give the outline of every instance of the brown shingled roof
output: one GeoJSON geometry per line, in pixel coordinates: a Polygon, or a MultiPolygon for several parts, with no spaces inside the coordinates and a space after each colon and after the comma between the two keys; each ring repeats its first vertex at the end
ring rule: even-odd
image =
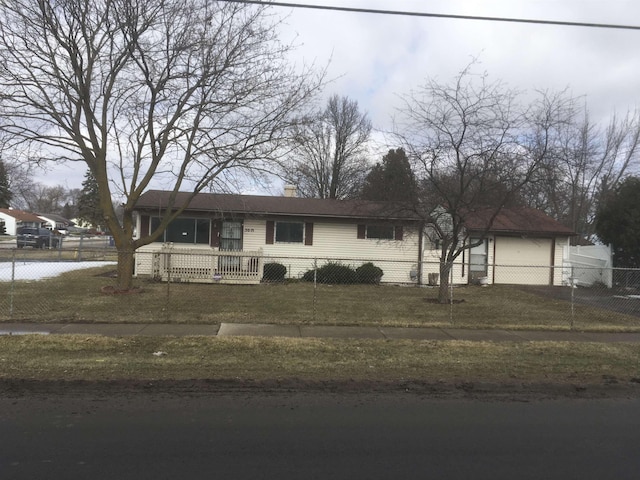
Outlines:
{"type": "MultiPolygon", "coordinates": [[[[503,233],[536,235],[576,235],[572,230],[539,210],[523,207],[516,208],[503,208],[496,217],[488,232],[495,233],[503,233]]],[[[465,224],[466,228],[470,231],[481,231],[485,229],[493,212],[492,210],[478,210],[468,215],[465,224]]]]}
{"type": "Polygon", "coordinates": [[[0,212],[8,215],[20,221],[27,222],[44,222],[41,218],[34,214],[24,211],[16,209],[0,208],[0,212]]]}
{"type": "MultiPolygon", "coordinates": [[[[401,212],[399,208],[388,202],[378,202],[355,200],[342,200],[307,198],[271,196],[199,193],[189,203],[187,211],[192,212],[223,212],[229,214],[273,215],[339,218],[381,218],[401,220],[417,220],[417,217],[409,212],[401,212]]],[[[170,195],[168,191],[151,190],[144,193],[135,205],[138,210],[146,210],[161,209],[166,207],[170,195]]],[[[177,196],[176,207],[182,206],[188,201],[189,193],[181,192],[177,196]]]]}

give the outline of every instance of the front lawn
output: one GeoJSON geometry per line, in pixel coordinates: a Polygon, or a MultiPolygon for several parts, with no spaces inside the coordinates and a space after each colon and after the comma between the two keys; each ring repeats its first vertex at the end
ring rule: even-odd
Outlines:
{"type": "Polygon", "coordinates": [[[640,330],[640,317],[589,306],[575,305],[573,309],[570,302],[544,295],[517,286],[457,287],[453,290],[454,304],[441,305],[436,303],[437,289],[402,286],[350,285],[346,286],[319,285],[316,289],[311,283],[297,282],[240,286],[209,284],[170,284],[141,280],[135,282],[143,289],[142,293],[127,295],[107,295],[100,292],[100,287],[114,283],[110,276],[113,266],[69,272],[52,279],[0,284],[0,321],[146,323],[175,323],[218,324],[224,322],[253,323],[384,326],[448,326],[479,328],[541,328],[568,329],[573,321],[575,329],[618,330],[640,330]]]}

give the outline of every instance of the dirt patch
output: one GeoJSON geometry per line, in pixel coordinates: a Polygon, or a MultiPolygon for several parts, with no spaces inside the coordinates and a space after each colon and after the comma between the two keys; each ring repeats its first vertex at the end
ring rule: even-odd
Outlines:
{"type": "Polygon", "coordinates": [[[117,278],[117,270],[112,270],[100,273],[99,273],[93,276],[97,277],[112,278],[117,278]]]}
{"type": "Polygon", "coordinates": [[[133,287],[130,289],[123,290],[111,285],[107,285],[100,288],[103,294],[114,295],[121,295],[138,294],[143,292],[143,287],[133,287]]]}
{"type": "Polygon", "coordinates": [[[425,298],[424,300],[426,303],[433,304],[443,305],[460,304],[465,302],[465,300],[463,299],[450,299],[446,302],[441,304],[437,298],[425,298]]]}
{"type": "Polygon", "coordinates": [[[295,393],[312,394],[319,393],[352,394],[365,394],[369,393],[414,395],[433,398],[455,399],[515,401],[529,401],[566,398],[579,399],[640,398],[640,379],[630,379],[626,381],[605,379],[599,384],[521,383],[494,383],[469,381],[451,382],[426,382],[328,381],[312,381],[293,378],[252,381],[231,379],[221,380],[138,381],[36,381],[17,379],[0,380],[0,396],[7,398],[35,398],[52,396],[66,397],[87,396],[106,397],[115,395],[124,396],[133,396],[142,394],[192,396],[215,394],[236,394],[247,393],[288,394],[295,393]]]}

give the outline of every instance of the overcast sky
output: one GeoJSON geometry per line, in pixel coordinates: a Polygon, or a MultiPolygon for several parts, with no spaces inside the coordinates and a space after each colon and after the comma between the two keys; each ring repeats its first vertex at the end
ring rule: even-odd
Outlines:
{"type": "MultiPolygon", "coordinates": [[[[431,77],[446,83],[475,57],[479,59],[478,69],[487,72],[491,80],[501,80],[511,87],[530,92],[536,89],[561,90],[567,88],[576,96],[584,96],[592,119],[605,123],[613,113],[624,114],[640,105],[640,30],[626,30],[400,16],[274,7],[274,12],[287,17],[280,37],[285,41],[293,39],[298,46],[294,61],[328,65],[328,78],[336,79],[327,86],[325,97],[335,93],[357,100],[362,110],[367,112],[377,130],[388,130],[399,103],[398,96],[409,92],[431,77]]],[[[636,0],[331,0],[292,0],[291,3],[461,15],[632,25],[640,25],[640,3],[636,0]]],[[[73,164],[67,168],[61,167],[38,180],[51,185],[63,184],[71,188],[80,188],[85,169],[73,164]]]]}

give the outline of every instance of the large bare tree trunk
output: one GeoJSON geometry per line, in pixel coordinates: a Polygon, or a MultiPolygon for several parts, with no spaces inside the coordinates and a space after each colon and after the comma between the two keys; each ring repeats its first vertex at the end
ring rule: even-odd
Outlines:
{"type": "Polygon", "coordinates": [[[130,291],[133,286],[134,258],[134,251],[131,247],[126,249],[119,249],[118,252],[117,277],[117,282],[115,287],[117,291],[130,291]]]}

